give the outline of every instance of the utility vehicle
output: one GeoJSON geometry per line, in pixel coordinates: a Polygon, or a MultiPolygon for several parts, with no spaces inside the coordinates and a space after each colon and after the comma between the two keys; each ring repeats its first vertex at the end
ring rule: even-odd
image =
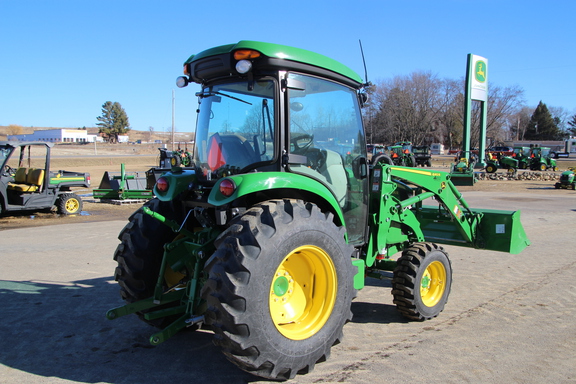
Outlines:
{"type": "Polygon", "coordinates": [[[73,187],[90,188],[90,177],[89,173],[83,173],[60,170],[52,171],[50,165],[52,143],[46,142],[34,142],[0,141],[0,214],[16,211],[24,211],[43,210],[56,208],[58,213],[66,215],[79,213],[82,209],[82,199],[72,191],[73,187]]]}

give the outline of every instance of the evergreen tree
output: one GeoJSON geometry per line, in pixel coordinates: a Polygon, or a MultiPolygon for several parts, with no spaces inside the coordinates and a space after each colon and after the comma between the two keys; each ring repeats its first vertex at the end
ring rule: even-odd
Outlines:
{"type": "Polygon", "coordinates": [[[568,130],[570,134],[571,135],[576,136],[576,115],[573,115],[568,122],[569,127],[568,130]]]}
{"type": "Polygon", "coordinates": [[[127,114],[120,104],[121,103],[108,101],[102,105],[102,115],[96,118],[99,122],[95,124],[100,127],[98,132],[104,134],[110,143],[118,143],[118,136],[126,133],[130,130],[128,118],[127,114]]]}
{"type": "Polygon", "coordinates": [[[556,122],[549,111],[546,105],[540,101],[540,102],[532,115],[525,132],[524,138],[528,140],[557,140],[561,139],[563,135],[556,122]]]}

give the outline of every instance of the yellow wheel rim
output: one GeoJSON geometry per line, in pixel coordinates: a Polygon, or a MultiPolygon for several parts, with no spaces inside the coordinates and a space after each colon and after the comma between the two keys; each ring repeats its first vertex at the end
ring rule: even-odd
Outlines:
{"type": "Polygon", "coordinates": [[[306,245],[298,248],[285,257],[275,272],[270,289],[269,300],[269,306],[271,317],[277,330],[286,337],[293,340],[302,340],[310,337],[318,332],[325,324],[333,310],[337,293],[337,277],[334,265],[328,254],[322,249],[316,246],[306,245]]]}
{"type": "Polygon", "coordinates": [[[70,213],[75,213],[79,208],[79,204],[78,200],[74,199],[75,198],[71,198],[66,201],[65,206],[66,211],[70,213]]]}
{"type": "Polygon", "coordinates": [[[440,301],[446,288],[446,270],[443,264],[438,261],[433,261],[426,269],[421,280],[420,289],[420,293],[423,303],[428,307],[433,307],[440,301]]]}

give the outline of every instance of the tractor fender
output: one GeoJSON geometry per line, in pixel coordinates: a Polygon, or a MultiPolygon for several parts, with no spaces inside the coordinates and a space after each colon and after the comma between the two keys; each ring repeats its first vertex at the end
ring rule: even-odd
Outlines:
{"type": "Polygon", "coordinates": [[[214,206],[222,206],[230,203],[239,198],[257,193],[276,197],[280,194],[274,192],[283,191],[281,197],[291,197],[304,199],[314,203],[320,206],[328,206],[330,210],[334,213],[340,223],[345,223],[344,218],[340,207],[337,200],[332,192],[324,185],[318,181],[299,174],[284,172],[267,172],[263,173],[253,173],[229,176],[217,181],[208,198],[208,203],[214,206]],[[220,190],[220,185],[225,180],[232,180],[235,186],[234,192],[229,196],[225,196],[220,190]]]}

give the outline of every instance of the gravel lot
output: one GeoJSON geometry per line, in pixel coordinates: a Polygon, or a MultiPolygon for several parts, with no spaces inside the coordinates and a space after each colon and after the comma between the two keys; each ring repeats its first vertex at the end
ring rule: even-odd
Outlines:
{"type": "MultiPolygon", "coordinates": [[[[389,281],[370,279],[353,304],[354,319],[344,327],[345,340],[332,349],[332,357],[306,376],[298,376],[294,383],[398,383],[422,381],[431,383],[576,383],[576,258],[576,191],[555,189],[550,181],[500,181],[484,180],[471,187],[460,187],[470,206],[522,211],[522,221],[532,245],[518,255],[447,246],[454,271],[454,281],[449,302],[438,318],[425,322],[408,322],[398,314],[392,302],[389,281]]],[[[70,217],[27,215],[0,218],[0,335],[0,382],[5,383],[257,383],[264,382],[239,370],[229,363],[212,343],[210,332],[184,332],[156,347],[151,347],[147,340],[153,329],[132,316],[108,322],[104,315],[108,308],[123,305],[112,277],[115,266],[112,256],[118,243],[117,235],[136,206],[118,206],[87,202],[84,210],[89,214],[70,217]]],[[[68,158],[69,169],[99,173],[104,165],[75,164],[68,158]]],[[[147,160],[141,165],[134,163],[127,168],[153,166],[155,162],[147,160]]],[[[93,176],[93,185],[100,182],[93,176]]]]}

